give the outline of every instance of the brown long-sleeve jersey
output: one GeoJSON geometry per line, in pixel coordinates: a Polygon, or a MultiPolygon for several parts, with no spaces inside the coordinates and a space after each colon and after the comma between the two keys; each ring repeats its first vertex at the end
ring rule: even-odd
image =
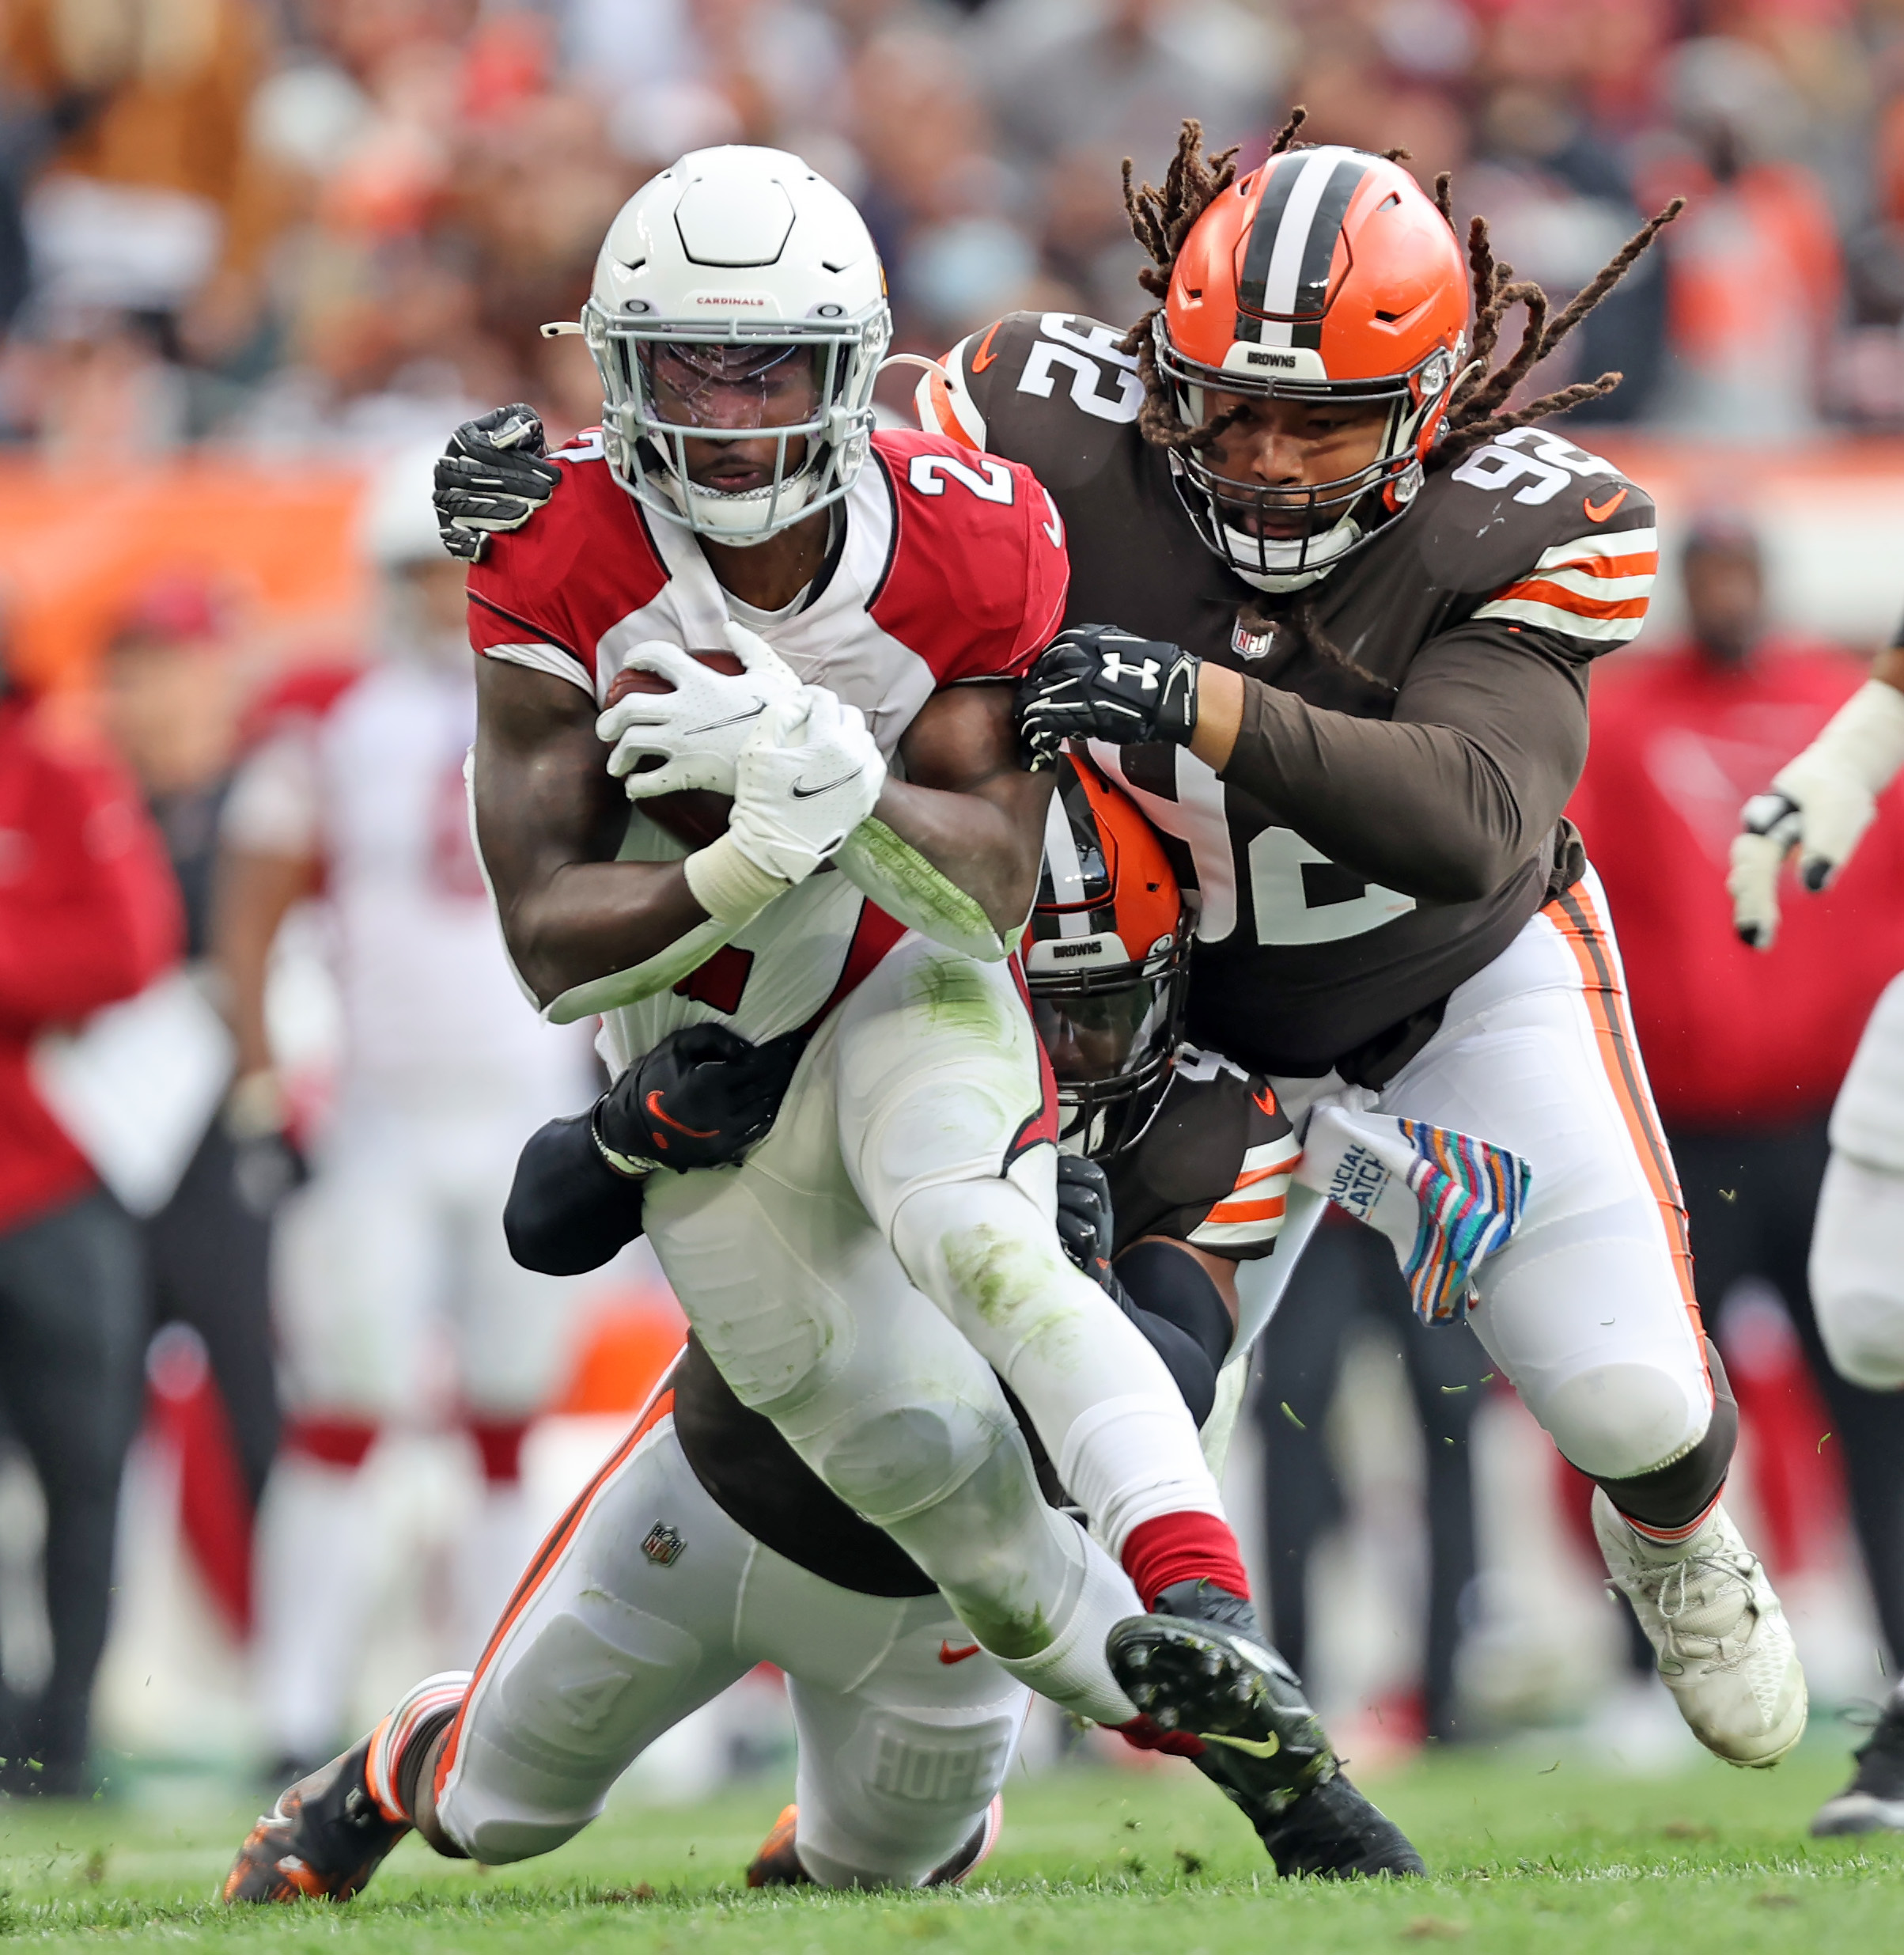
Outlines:
{"type": "Polygon", "coordinates": [[[1266,1074],[1315,1076],[1380,1046],[1393,1029],[1434,1006],[1505,948],[1557,881],[1577,873],[1578,843],[1561,817],[1587,750],[1587,669],[1592,658],[1637,632],[1657,563],[1651,500],[1608,464],[1543,428],[1516,430],[1434,474],[1404,514],[1308,591],[1279,598],[1256,593],[1202,545],[1175,490],[1171,458],[1137,431],[1141,388],[1113,328],[1067,315],[1015,314],[963,342],[919,391],[927,424],[1032,467],[1065,521],[1073,570],[1066,623],[1103,623],[1182,645],[1248,680],[1243,732],[1221,778],[1176,746],[1092,748],[1161,831],[1200,911],[1188,1025],[1190,1036],[1266,1074]]]}

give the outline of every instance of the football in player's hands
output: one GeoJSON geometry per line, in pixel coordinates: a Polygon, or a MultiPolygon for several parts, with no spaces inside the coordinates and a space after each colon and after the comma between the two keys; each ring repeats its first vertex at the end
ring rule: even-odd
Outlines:
{"type": "MultiPolygon", "coordinates": [[[[726,830],[732,808],[732,796],[706,789],[691,788],[638,798],[642,811],[668,833],[691,848],[706,847],[726,830]]],[[[604,713],[630,696],[657,696],[676,690],[668,679],[652,672],[626,667],[611,682],[604,705],[604,713]]],[[[725,650],[693,650],[687,655],[715,672],[732,676],[743,671],[736,655],[725,650]]],[[[631,784],[645,773],[659,771],[666,763],[660,752],[649,752],[635,758],[628,775],[631,784]]],[[[631,786],[630,799],[637,799],[631,786]]]]}
{"type": "MultiPolygon", "coordinates": [[[[611,684],[604,703],[604,710],[634,695],[661,695],[677,690],[671,680],[659,673],[628,666],[618,673],[611,684]]],[[[736,655],[724,649],[689,648],[686,655],[719,674],[737,676],[745,669],[736,655]]]]}
{"type": "Polygon", "coordinates": [[[551,498],[560,480],[560,471],[542,458],[547,451],[543,424],[532,407],[518,402],[464,422],[456,430],[436,466],[433,494],[441,540],[450,555],[464,561],[480,561],[492,533],[517,530],[551,498]]]}

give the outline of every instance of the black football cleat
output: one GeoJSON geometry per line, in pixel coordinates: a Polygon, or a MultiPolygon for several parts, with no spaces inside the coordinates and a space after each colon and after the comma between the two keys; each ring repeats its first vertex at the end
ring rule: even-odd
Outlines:
{"type": "Polygon", "coordinates": [[[1849,1787],[1823,1805],[1812,1820],[1811,1832],[1815,1837],[1883,1832],[1904,1832],[1904,1689],[1892,1695],[1867,1743],[1853,1754],[1858,1767],[1849,1787]]]}
{"type": "Polygon", "coordinates": [[[1158,1612],[1117,1623],[1107,1638],[1107,1654],[1112,1673],[1139,1711],[1156,1730],[1201,1741],[1195,1764],[1250,1820],[1282,1877],[1422,1876],[1426,1869],[1404,1835],[1346,1779],[1293,1671],[1263,1643],[1251,1605],[1200,1581],[1179,1584],[1160,1596],[1158,1612]]]}
{"type": "MultiPolygon", "coordinates": [[[[745,1884],[749,1889],[816,1885],[799,1861],[795,1847],[798,1807],[790,1803],[782,1809],[767,1838],[746,1870],[745,1884]]],[[[929,1888],[960,1885],[994,1850],[1002,1827],[1002,1801],[995,1795],[972,1836],[956,1852],[929,1874],[921,1885],[929,1888]]]]}
{"type": "Polygon", "coordinates": [[[407,1821],[386,1820],[366,1786],[365,1772],[371,1740],[366,1737],[350,1750],[289,1787],[248,1836],[221,1892],[224,1903],[290,1903],[303,1899],[348,1900],[361,1890],[395,1845],[411,1829],[407,1821]]]}

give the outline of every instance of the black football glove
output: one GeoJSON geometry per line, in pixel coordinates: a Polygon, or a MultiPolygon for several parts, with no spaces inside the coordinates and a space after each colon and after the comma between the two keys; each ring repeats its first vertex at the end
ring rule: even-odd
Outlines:
{"type": "Polygon", "coordinates": [[[1110,1259],[1114,1240],[1113,1203],[1107,1179],[1101,1165],[1088,1157],[1061,1153],[1058,1157],[1056,1229],[1066,1256],[1079,1269],[1108,1290],[1111,1287],[1110,1259]]]}
{"type": "Polygon", "coordinates": [[[1113,627],[1078,624],[1062,632],[1040,656],[1016,696],[1021,734],[1034,771],[1051,766],[1063,739],[1098,739],[1118,745],[1162,741],[1187,745],[1196,727],[1200,659],[1172,643],[1140,638],[1113,627]]]}
{"type": "Polygon", "coordinates": [[[543,424],[533,408],[519,402],[464,422],[455,431],[435,467],[433,497],[441,540],[449,555],[468,562],[480,562],[491,533],[517,530],[550,498],[560,479],[559,471],[542,458],[547,451],[543,424]]]}
{"type": "Polygon", "coordinates": [[[626,1070],[596,1104],[594,1131],[605,1146],[630,1161],[682,1171],[735,1165],[770,1130],[807,1039],[798,1031],[756,1046],[725,1025],[709,1023],[680,1028],[626,1070]]]}

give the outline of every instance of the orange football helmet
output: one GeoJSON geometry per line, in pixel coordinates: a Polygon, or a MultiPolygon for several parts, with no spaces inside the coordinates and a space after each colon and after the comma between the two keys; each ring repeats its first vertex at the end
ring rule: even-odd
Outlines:
{"type": "Polygon", "coordinates": [[[1058,1081],[1061,1146],[1100,1158],[1137,1141],[1162,1099],[1178,1041],[1188,974],[1190,930],[1178,882],[1158,835],[1128,797],[1103,776],[1087,757],[1067,751],[1059,755],[1056,790],[1049,805],[1042,875],[1024,944],[1024,962],[1035,1020],[1058,1081]]]}
{"type": "Polygon", "coordinates": [[[1153,324],[1158,368],[1176,389],[1179,414],[1194,426],[1207,422],[1209,393],[1389,405],[1377,459],[1358,473],[1295,490],[1244,483],[1217,475],[1202,450],[1172,453],[1178,490],[1206,544],[1259,589],[1281,592],[1313,582],[1402,511],[1420,489],[1423,465],[1464,360],[1470,295],[1462,247],[1435,204],[1400,165],[1361,150],[1327,146],[1285,151],[1219,194],[1189,230],[1173,267],[1167,298],[1153,324]],[[1287,531],[1292,514],[1304,519],[1300,535],[1270,536],[1264,517],[1287,531]]]}

